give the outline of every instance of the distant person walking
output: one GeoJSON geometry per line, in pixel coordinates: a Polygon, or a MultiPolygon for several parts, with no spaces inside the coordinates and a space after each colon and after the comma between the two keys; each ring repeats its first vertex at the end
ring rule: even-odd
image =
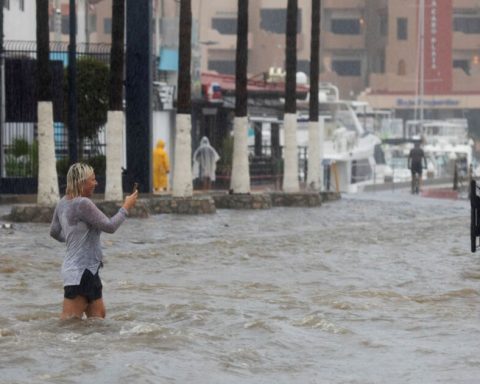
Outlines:
{"type": "Polygon", "coordinates": [[[64,299],[61,319],[76,318],[82,318],[84,313],[89,317],[97,317],[104,318],[106,313],[102,295],[102,285],[99,275],[99,270],[103,265],[103,256],[100,244],[100,236],[102,232],[114,233],[127,217],[129,209],[136,204],[138,192],[134,191],[131,195],[127,196],[121,208],[112,218],[108,218],[90,199],[97,184],[94,171],[88,164],[76,163],[69,168],[67,175],[66,195],[57,203],[50,229],[50,235],[57,240],[66,243],[67,250],[62,267],[62,275],[64,282],[64,299]]]}
{"type": "Polygon", "coordinates": [[[408,157],[408,166],[411,171],[412,181],[412,193],[418,193],[421,187],[422,179],[422,172],[423,168],[427,168],[426,158],[423,150],[420,146],[420,142],[415,142],[414,146],[411,150],[408,157]],[[416,184],[418,181],[418,185],[416,184]]]}
{"type": "Polygon", "coordinates": [[[168,188],[168,175],[170,171],[169,158],[167,153],[165,149],[165,143],[163,140],[159,140],[155,149],[153,153],[153,186],[155,192],[162,191],[166,191],[168,188]]]}
{"type": "Polygon", "coordinates": [[[208,138],[204,136],[201,140],[199,146],[196,150],[193,155],[194,166],[193,167],[193,178],[199,178],[201,183],[202,189],[206,190],[210,189],[212,181],[215,181],[216,164],[220,157],[214,148],[211,146],[208,138]]]}

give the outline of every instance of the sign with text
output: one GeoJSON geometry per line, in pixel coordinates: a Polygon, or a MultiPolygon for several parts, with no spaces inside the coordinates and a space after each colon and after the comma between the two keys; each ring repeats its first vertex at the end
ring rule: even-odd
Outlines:
{"type": "Polygon", "coordinates": [[[424,21],[425,34],[424,35],[424,90],[425,94],[437,94],[442,93],[444,94],[452,92],[452,23],[453,9],[452,0],[424,0],[425,4],[424,21]]]}

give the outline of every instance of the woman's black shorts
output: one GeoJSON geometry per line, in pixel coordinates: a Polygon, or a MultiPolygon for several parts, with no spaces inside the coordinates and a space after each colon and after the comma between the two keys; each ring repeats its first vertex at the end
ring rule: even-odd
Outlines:
{"type": "Polygon", "coordinates": [[[89,303],[98,299],[102,298],[102,284],[98,272],[94,275],[86,268],[83,274],[79,285],[64,286],[64,297],[69,299],[73,299],[80,295],[85,297],[89,303]]]}

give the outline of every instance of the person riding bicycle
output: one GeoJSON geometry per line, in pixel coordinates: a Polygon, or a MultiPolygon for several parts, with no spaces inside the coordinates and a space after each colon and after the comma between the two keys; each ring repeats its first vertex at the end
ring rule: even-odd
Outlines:
{"type": "Polygon", "coordinates": [[[414,145],[409,154],[408,159],[408,166],[411,171],[412,179],[412,193],[418,193],[421,186],[422,172],[423,168],[427,168],[427,164],[425,155],[423,150],[420,146],[420,142],[416,141],[414,145]],[[417,188],[415,188],[415,183],[418,176],[418,181],[417,188]]]}

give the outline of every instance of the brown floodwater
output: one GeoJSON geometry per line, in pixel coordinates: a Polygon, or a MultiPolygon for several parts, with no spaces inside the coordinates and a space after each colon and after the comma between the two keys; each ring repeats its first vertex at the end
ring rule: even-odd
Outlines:
{"type": "Polygon", "coordinates": [[[480,376],[480,254],[470,254],[468,200],[438,200],[412,196],[403,191],[351,195],[318,208],[277,208],[261,211],[218,210],[216,214],[197,216],[159,215],[144,219],[129,219],[114,235],[102,234],[106,268],[101,270],[107,314],[106,320],[59,321],[63,291],[60,273],[64,246],[49,237],[47,224],[14,224],[12,229],[0,228],[0,383],[287,383],[413,383],[477,383],[480,376]]]}

